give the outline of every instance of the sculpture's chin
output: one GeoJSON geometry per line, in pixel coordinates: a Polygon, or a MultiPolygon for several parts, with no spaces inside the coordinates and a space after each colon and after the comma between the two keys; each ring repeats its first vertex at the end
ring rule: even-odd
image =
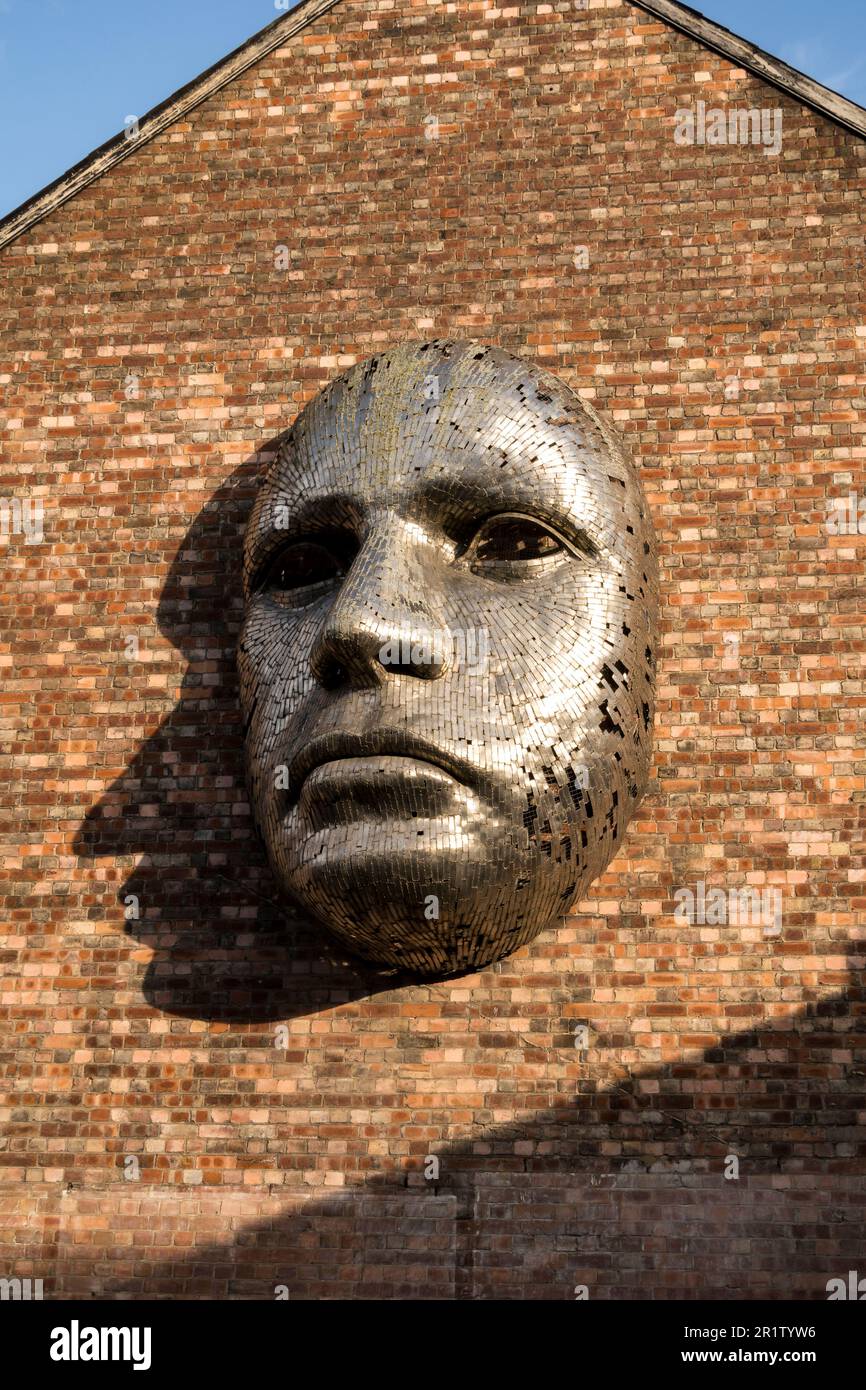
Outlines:
{"type": "Polygon", "coordinates": [[[286,890],[348,952],[363,959],[425,975],[437,975],[483,967],[525,945],[547,927],[557,925],[568,908],[578,887],[572,866],[531,866],[517,854],[511,862],[494,866],[468,858],[460,850],[401,853],[396,846],[385,847],[376,855],[360,849],[353,854],[344,845],[340,852],[278,874],[286,890]]]}
{"type": "MultiPolygon", "coordinates": [[[[395,911],[374,910],[370,905],[343,911],[331,902],[324,908],[316,898],[295,891],[293,897],[309,910],[330,937],[349,954],[365,961],[402,970],[424,977],[439,977],[454,973],[480,969],[506,956],[532,940],[548,925],[555,926],[559,919],[525,921],[516,912],[507,920],[491,921],[489,915],[469,914],[463,918],[451,915],[417,919],[417,914],[401,916],[395,911]]],[[[435,912],[435,895],[428,895],[432,900],[427,909],[435,912]]]]}

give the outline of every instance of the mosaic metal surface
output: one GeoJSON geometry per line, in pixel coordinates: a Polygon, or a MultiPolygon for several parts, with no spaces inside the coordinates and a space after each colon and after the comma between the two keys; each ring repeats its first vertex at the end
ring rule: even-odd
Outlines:
{"type": "Polygon", "coordinates": [[[400,345],[353,368],[330,383],[299,415],[262,482],[245,537],[246,615],[238,652],[253,810],[279,884],[355,956],[427,975],[443,975],[493,963],[557,923],[609,863],[646,785],[651,754],[658,579],[652,526],[636,471],[610,427],[561,380],[501,350],[472,343],[439,341],[400,345]]]}

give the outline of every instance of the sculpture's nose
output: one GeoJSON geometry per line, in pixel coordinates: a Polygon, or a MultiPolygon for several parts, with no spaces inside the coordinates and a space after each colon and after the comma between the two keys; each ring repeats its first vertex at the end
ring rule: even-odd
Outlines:
{"type": "Polygon", "coordinates": [[[437,679],[451,666],[451,637],[444,620],[434,543],[411,524],[393,515],[374,520],[314,641],[311,657],[312,674],[323,685],[332,687],[345,683],[361,686],[381,684],[390,672],[423,679],[437,679]]]}

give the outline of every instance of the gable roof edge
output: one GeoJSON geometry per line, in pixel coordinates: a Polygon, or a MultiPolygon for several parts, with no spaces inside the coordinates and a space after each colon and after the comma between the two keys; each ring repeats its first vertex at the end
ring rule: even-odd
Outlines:
{"type": "Polygon", "coordinates": [[[676,29],[723,57],[731,59],[737,67],[745,69],[800,103],[804,104],[856,136],[866,139],[866,109],[777,58],[677,0],[628,0],[636,7],[676,29]]]}
{"type": "MultiPolygon", "coordinates": [[[[0,250],[149,141],[339,3],[341,0],[302,0],[294,9],[272,22],[211,67],[187,83],[140,118],[137,133],[129,138],[124,130],[103,144],[0,220],[0,250]]],[[[866,110],[677,0],[627,0],[632,5],[667,24],[754,75],[861,139],[866,139],[866,110]]]]}
{"type": "Polygon", "coordinates": [[[139,119],[137,133],[129,137],[125,130],[112,137],[0,220],[0,250],[117,164],[174,123],[336,5],[341,0],[302,0],[290,12],[277,18],[230,53],[169,96],[139,119]]]}

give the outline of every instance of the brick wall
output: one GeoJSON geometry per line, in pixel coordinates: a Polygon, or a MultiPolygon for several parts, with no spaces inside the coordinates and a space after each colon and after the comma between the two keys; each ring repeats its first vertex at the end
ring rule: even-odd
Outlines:
{"type": "Polygon", "coordinates": [[[625,2],[510,6],[342,0],[340,5],[0,252],[0,496],[44,504],[43,541],[1,538],[4,779],[0,879],[4,958],[0,1175],[6,1272],[44,1276],[50,1292],[272,1295],[281,1269],[292,1291],[478,1296],[670,1296],[670,1290],[749,1297],[824,1296],[825,1280],[847,1271],[864,1153],[864,960],[863,536],[829,533],[828,501],[866,491],[865,144],[625,2]],[[422,987],[336,959],[314,928],[280,908],[245,802],[234,667],[240,537],[258,469],[301,404],[339,369],[396,340],[473,336],[553,368],[617,423],[640,463],[661,547],[663,622],[654,779],[620,854],[568,922],[489,971],[422,987]],[[675,111],[705,104],[782,110],[782,148],[675,144],[675,111]],[[779,921],[682,923],[675,893],[698,885],[780,891],[779,921]],[[222,1262],[185,1255],[218,1243],[222,1262]]]}

